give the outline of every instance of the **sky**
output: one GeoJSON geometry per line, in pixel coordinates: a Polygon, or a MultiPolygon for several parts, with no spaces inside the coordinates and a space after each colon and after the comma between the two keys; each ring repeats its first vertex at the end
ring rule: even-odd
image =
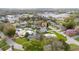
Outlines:
{"type": "Polygon", "coordinates": [[[79,8],[79,0],[0,0],[0,8],[79,8]]]}

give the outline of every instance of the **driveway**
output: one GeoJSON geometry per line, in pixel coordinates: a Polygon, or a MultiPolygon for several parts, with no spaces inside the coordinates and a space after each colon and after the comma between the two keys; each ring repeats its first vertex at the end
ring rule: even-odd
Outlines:
{"type": "MultiPolygon", "coordinates": [[[[24,50],[22,47],[22,45],[18,44],[11,39],[6,39],[7,44],[11,46],[11,47],[14,46],[14,48],[22,50],[24,50]]],[[[8,50],[12,50],[10,49],[12,48],[8,49],[8,50]]]]}

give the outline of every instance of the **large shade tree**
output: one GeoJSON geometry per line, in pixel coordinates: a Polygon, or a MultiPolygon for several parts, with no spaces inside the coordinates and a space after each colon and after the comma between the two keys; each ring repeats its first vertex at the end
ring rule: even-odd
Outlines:
{"type": "Polygon", "coordinates": [[[71,16],[67,18],[66,17],[62,25],[65,27],[67,28],[65,29],[71,29],[75,27],[75,20],[74,22],[75,17],[71,16]]]}
{"type": "Polygon", "coordinates": [[[11,37],[15,35],[15,31],[16,31],[15,27],[11,24],[9,23],[8,23],[4,24],[4,26],[3,33],[8,36],[11,37]]]}

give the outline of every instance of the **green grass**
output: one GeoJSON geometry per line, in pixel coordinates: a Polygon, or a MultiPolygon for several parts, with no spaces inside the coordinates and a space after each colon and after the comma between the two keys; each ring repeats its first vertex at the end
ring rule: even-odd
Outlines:
{"type": "Polygon", "coordinates": [[[3,40],[1,41],[0,42],[0,48],[4,46],[5,44],[6,46],[6,42],[3,40]]]}
{"type": "Polygon", "coordinates": [[[79,37],[78,37],[76,38],[74,39],[78,41],[79,41],[79,37]]]}
{"type": "Polygon", "coordinates": [[[26,41],[27,43],[27,39],[25,38],[18,38],[14,41],[17,43],[23,45],[26,41]]]}
{"type": "Polygon", "coordinates": [[[13,51],[22,51],[24,50],[17,49],[15,47],[13,51]]]}
{"type": "Polygon", "coordinates": [[[75,44],[70,44],[70,50],[73,51],[77,51],[78,50],[79,52],[79,46],[75,44]]]}
{"type": "Polygon", "coordinates": [[[10,46],[8,45],[6,45],[1,48],[3,51],[4,51],[10,48],[10,46]]]}
{"type": "Polygon", "coordinates": [[[55,31],[54,32],[55,36],[56,35],[59,40],[67,41],[67,38],[63,35],[55,31]]]}
{"type": "Polygon", "coordinates": [[[47,33],[49,34],[53,34],[52,30],[48,30],[47,33]]]}
{"type": "Polygon", "coordinates": [[[0,48],[4,51],[8,49],[9,49],[10,46],[4,41],[6,40],[1,40],[0,43],[0,48]]]}

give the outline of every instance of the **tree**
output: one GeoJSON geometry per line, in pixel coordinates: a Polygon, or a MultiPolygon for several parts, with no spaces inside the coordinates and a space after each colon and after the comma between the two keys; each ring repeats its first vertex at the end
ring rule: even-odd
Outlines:
{"type": "Polygon", "coordinates": [[[29,16],[25,15],[22,16],[18,18],[20,19],[18,20],[23,21],[27,21],[31,18],[29,16]]]}
{"type": "Polygon", "coordinates": [[[76,26],[74,19],[76,18],[71,16],[67,18],[66,18],[62,24],[65,28],[66,26],[66,29],[70,29],[74,28],[75,24],[76,26]]]}
{"type": "Polygon", "coordinates": [[[33,39],[33,40],[25,42],[23,45],[24,50],[27,51],[42,51],[43,49],[42,45],[41,47],[41,42],[39,40],[33,39]]]}
{"type": "Polygon", "coordinates": [[[4,25],[4,23],[0,23],[0,31],[3,31],[4,25]]]}
{"type": "Polygon", "coordinates": [[[29,33],[27,31],[24,37],[28,37],[29,35],[29,33]]]}
{"type": "Polygon", "coordinates": [[[12,24],[8,23],[5,23],[3,31],[4,34],[10,37],[14,36],[15,34],[16,29],[15,28],[12,24]]]}

